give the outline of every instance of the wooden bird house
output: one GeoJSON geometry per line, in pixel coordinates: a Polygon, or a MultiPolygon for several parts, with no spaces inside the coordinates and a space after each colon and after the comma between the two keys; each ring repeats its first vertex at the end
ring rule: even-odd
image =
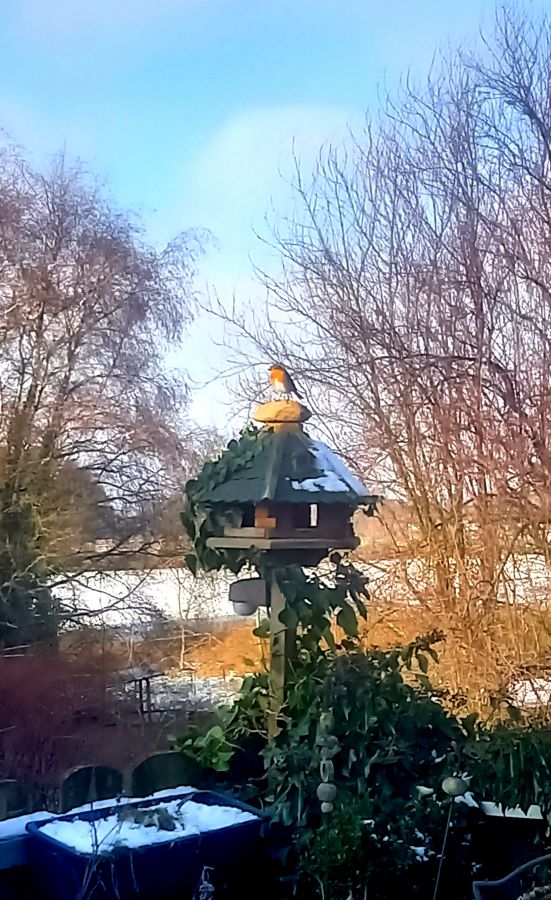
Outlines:
{"type": "Polygon", "coordinates": [[[225,468],[217,478],[216,462],[210,464],[213,468],[212,486],[202,497],[201,503],[214,511],[219,533],[210,537],[207,544],[214,549],[256,549],[277,557],[281,563],[291,562],[303,565],[315,565],[332,549],[351,549],[358,545],[352,527],[352,515],[359,506],[374,507],[378,498],[364,487],[343,462],[327,445],[310,437],[304,430],[303,423],[311,416],[306,407],[295,401],[280,400],[260,405],[253,418],[263,426],[241,448],[241,464],[228,466],[222,457],[219,466],[225,468]]]}

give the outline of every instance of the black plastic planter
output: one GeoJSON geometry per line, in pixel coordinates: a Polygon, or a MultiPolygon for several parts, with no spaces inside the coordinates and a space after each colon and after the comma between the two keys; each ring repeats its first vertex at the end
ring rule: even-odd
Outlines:
{"type": "MultiPolygon", "coordinates": [[[[164,797],[162,802],[194,800],[203,804],[231,807],[252,813],[256,819],[201,834],[182,837],[170,842],[155,844],[137,849],[122,848],[114,853],[104,856],[80,853],[42,832],[43,823],[30,823],[27,827],[30,837],[30,857],[37,900],[128,900],[139,897],[145,900],[186,900],[193,897],[204,869],[208,869],[210,878],[223,897],[245,898],[251,881],[247,876],[249,861],[257,863],[263,851],[262,834],[266,819],[256,810],[233,798],[212,792],[197,791],[185,796],[175,795],[164,797]]],[[[93,821],[117,811],[117,806],[93,811],[59,817],[63,821],[93,821]]],[[[150,801],[127,805],[141,808],[159,805],[158,798],[150,801]]]]}

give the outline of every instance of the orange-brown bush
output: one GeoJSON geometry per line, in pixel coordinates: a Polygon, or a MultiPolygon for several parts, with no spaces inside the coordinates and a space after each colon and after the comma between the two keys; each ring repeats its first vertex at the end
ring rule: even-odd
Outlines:
{"type": "Polygon", "coordinates": [[[551,613],[538,605],[530,606],[501,605],[491,610],[480,611],[480,620],[467,629],[463,620],[434,603],[429,606],[375,601],[370,604],[367,622],[362,633],[362,643],[366,648],[377,647],[384,649],[409,643],[418,635],[436,629],[443,633],[445,639],[438,647],[439,663],[430,668],[431,681],[437,689],[445,691],[455,713],[490,712],[498,703],[515,705],[524,692],[532,696],[532,702],[524,708],[525,714],[540,719],[551,719],[551,702],[546,684],[551,683],[551,613]]]}

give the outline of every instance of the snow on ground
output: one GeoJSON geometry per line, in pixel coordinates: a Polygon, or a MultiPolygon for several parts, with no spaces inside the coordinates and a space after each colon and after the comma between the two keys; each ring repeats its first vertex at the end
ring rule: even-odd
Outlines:
{"type": "Polygon", "coordinates": [[[222,704],[230,704],[237,698],[242,682],[242,678],[236,677],[210,677],[190,679],[189,676],[162,676],[152,680],[151,685],[152,701],[154,709],[172,711],[179,708],[203,710],[210,709],[222,704]]]}
{"type": "Polygon", "coordinates": [[[44,824],[41,828],[42,833],[81,853],[105,855],[120,847],[137,848],[149,845],[171,842],[181,838],[208,832],[253,820],[257,818],[251,813],[230,807],[203,804],[182,798],[161,805],[171,819],[174,827],[170,830],[151,824],[140,823],[124,817],[124,812],[109,815],[91,822],[83,820],[64,821],[60,819],[44,824]]]}
{"type": "MultiPolygon", "coordinates": [[[[229,597],[229,588],[235,577],[222,572],[202,573],[196,578],[187,569],[172,567],[152,571],[132,570],[86,573],[55,589],[57,598],[68,608],[89,609],[92,624],[130,629],[135,637],[160,613],[179,622],[188,622],[199,619],[236,618],[229,597]]],[[[423,559],[383,559],[373,563],[359,563],[359,567],[369,579],[372,599],[397,604],[417,605],[424,596],[431,596],[434,588],[434,573],[423,559]]],[[[535,554],[515,554],[506,561],[498,587],[499,600],[504,603],[534,603],[547,605],[551,592],[551,569],[542,557],[535,554]]],[[[340,471],[329,471],[317,478],[293,482],[295,488],[311,492],[327,477],[326,490],[349,488],[366,491],[359,482],[340,471]]],[[[321,454],[321,463],[330,451],[326,447],[321,454]]]]}
{"type": "Polygon", "coordinates": [[[548,706],[551,701],[551,680],[548,678],[533,678],[518,681],[512,684],[509,689],[509,697],[516,703],[522,706],[548,706]]]}
{"type": "MultiPolygon", "coordinates": [[[[232,675],[227,677],[213,676],[198,678],[189,673],[181,675],[163,675],[155,674],[150,683],[152,707],[155,712],[164,712],[173,713],[179,710],[192,711],[212,710],[221,705],[231,705],[237,698],[243,681],[242,677],[232,675]]],[[[122,684],[115,684],[111,689],[114,695],[120,698],[132,696],[137,699],[137,690],[135,682],[129,681],[122,684]]]]}

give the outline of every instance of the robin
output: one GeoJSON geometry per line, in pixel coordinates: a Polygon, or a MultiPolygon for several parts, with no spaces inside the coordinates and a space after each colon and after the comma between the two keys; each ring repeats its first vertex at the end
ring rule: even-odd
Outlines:
{"type": "Polygon", "coordinates": [[[294,394],[301,400],[302,396],[297,389],[293,380],[285,368],[278,364],[275,364],[270,367],[270,380],[272,389],[276,394],[288,396],[294,394]]]}

